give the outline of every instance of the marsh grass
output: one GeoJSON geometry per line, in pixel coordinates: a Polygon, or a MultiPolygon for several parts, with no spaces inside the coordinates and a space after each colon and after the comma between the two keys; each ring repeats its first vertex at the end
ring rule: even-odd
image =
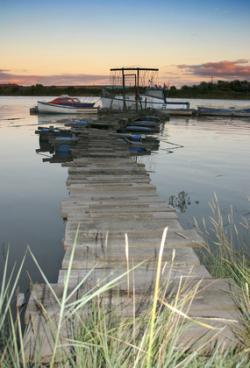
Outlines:
{"type": "MultiPolygon", "coordinates": [[[[52,343],[51,357],[47,365],[43,365],[38,351],[33,358],[32,363],[28,362],[25,347],[25,331],[21,327],[21,311],[17,309],[15,318],[11,307],[24,263],[24,258],[19,268],[13,269],[8,277],[8,269],[9,263],[7,254],[4,267],[0,295],[0,367],[7,368],[45,367],[128,368],[159,368],[170,368],[174,367],[193,368],[203,367],[214,368],[250,367],[250,328],[249,261],[244,254],[240,253],[233,247],[232,236],[225,232],[221,214],[216,197],[211,205],[212,211],[211,223],[215,233],[215,242],[213,251],[208,247],[202,251],[201,257],[211,273],[216,277],[229,277],[234,279],[236,286],[234,290],[235,299],[244,317],[245,331],[244,336],[239,336],[243,345],[237,349],[224,351],[217,347],[208,355],[203,353],[206,346],[202,345],[194,351],[190,351],[184,347],[176,349],[180,335],[186,328],[187,323],[202,325],[206,329],[213,329],[217,332],[213,325],[189,317],[188,312],[197,293],[199,283],[187,291],[184,278],[182,278],[171,294],[170,280],[162,287],[160,286],[162,265],[161,256],[167,234],[167,228],[164,231],[159,254],[155,283],[151,300],[146,294],[141,296],[141,303],[143,307],[138,317],[135,312],[138,306],[133,285],[125,297],[129,298],[133,314],[132,318],[120,318],[115,308],[108,310],[103,302],[103,296],[110,291],[115,289],[121,278],[126,277],[129,285],[134,276],[133,272],[139,265],[132,265],[129,259],[129,238],[125,237],[126,272],[110,281],[104,280],[94,288],[80,293],[86,281],[93,270],[80,282],[72,288],[69,283],[78,233],[77,229],[61,298],[56,294],[46,277],[30,249],[28,251],[51,293],[58,311],[56,321],[52,313],[41,305],[41,309],[52,330],[52,343]],[[61,334],[67,322],[72,333],[68,338],[61,340],[61,334]],[[77,300],[72,297],[76,292],[78,296],[77,300]],[[58,353],[60,353],[61,359],[58,363],[58,353]]],[[[203,228],[198,229],[206,235],[206,223],[203,228]]],[[[174,264],[175,252],[173,251],[171,268],[174,264]]]]}
{"type": "MultiPolygon", "coordinates": [[[[210,204],[212,214],[208,225],[203,219],[202,226],[195,220],[196,227],[203,237],[209,236],[210,239],[212,231],[213,244],[207,240],[207,246],[198,252],[202,262],[213,276],[219,278],[231,278],[235,281],[235,286],[233,294],[236,303],[244,316],[246,334],[243,338],[246,345],[250,350],[250,264],[249,251],[245,242],[241,239],[239,231],[235,224],[233,210],[231,209],[226,218],[227,226],[225,226],[225,220],[222,214],[216,194],[210,204]]],[[[250,238],[250,223],[243,217],[239,226],[243,226],[249,240],[250,238]]]]}

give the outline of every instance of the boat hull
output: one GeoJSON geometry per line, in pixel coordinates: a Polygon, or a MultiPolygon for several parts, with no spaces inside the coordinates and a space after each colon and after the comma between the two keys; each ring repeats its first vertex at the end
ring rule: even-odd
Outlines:
{"type": "Polygon", "coordinates": [[[231,117],[250,117],[250,109],[237,109],[233,108],[225,109],[213,108],[199,107],[198,110],[198,115],[205,116],[212,116],[231,117]]]}
{"type": "Polygon", "coordinates": [[[51,114],[82,114],[97,113],[98,109],[95,107],[87,108],[89,107],[75,107],[59,105],[43,102],[38,101],[38,106],[37,104],[38,109],[38,113],[51,114]]]}
{"type": "MultiPolygon", "coordinates": [[[[146,96],[141,96],[141,100],[138,103],[138,109],[151,109],[160,110],[168,115],[173,115],[190,116],[194,114],[194,110],[189,108],[168,108],[168,105],[183,105],[183,104],[187,105],[187,103],[177,102],[179,103],[168,102],[167,104],[162,100],[158,100],[154,98],[146,96]]],[[[101,108],[105,110],[105,109],[109,110],[122,111],[124,108],[124,101],[122,97],[101,97],[101,108]]],[[[126,96],[125,103],[125,108],[132,111],[136,110],[136,102],[134,99],[130,99],[126,96]]]]}
{"type": "Polygon", "coordinates": [[[233,113],[231,109],[214,108],[206,107],[198,107],[198,113],[199,115],[208,116],[232,116],[233,113]]]}

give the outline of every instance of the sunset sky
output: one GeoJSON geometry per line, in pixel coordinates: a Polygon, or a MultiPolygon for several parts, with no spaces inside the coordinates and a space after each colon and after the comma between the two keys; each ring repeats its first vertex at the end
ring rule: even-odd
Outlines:
{"type": "Polygon", "coordinates": [[[159,82],[178,85],[196,83],[202,80],[219,79],[250,79],[250,0],[170,0],[121,0],[92,0],[58,1],[0,0],[0,83],[17,83],[27,85],[37,83],[63,85],[101,84],[109,82],[109,68],[119,66],[148,66],[160,68],[159,82]]]}

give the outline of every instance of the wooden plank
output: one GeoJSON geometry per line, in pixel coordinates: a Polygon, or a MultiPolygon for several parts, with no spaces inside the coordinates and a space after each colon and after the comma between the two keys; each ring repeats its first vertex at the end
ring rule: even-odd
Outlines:
{"type": "Polygon", "coordinates": [[[94,184],[73,184],[69,187],[71,192],[80,191],[84,191],[84,193],[89,192],[94,192],[98,191],[98,194],[104,192],[108,192],[111,190],[116,192],[117,191],[141,191],[139,192],[148,191],[156,191],[156,187],[154,185],[150,184],[124,183],[118,183],[120,184],[110,183],[106,184],[102,183],[98,183],[94,184]]]}
{"type": "Polygon", "coordinates": [[[109,162],[106,162],[102,160],[98,162],[92,162],[88,159],[84,165],[83,161],[81,166],[70,166],[68,170],[69,175],[74,174],[82,173],[83,172],[87,170],[85,169],[101,169],[105,168],[109,169],[118,168],[122,168],[135,169],[143,171],[144,170],[146,174],[145,165],[146,164],[137,164],[137,163],[130,160],[113,160],[115,161],[109,160],[109,162]]]}
{"type": "Polygon", "coordinates": [[[75,186],[79,184],[73,184],[69,187],[70,193],[71,194],[73,198],[75,196],[84,198],[85,196],[86,200],[89,196],[91,198],[110,197],[108,198],[116,197],[116,198],[120,196],[121,198],[124,197],[132,196],[137,197],[144,196],[142,197],[149,196],[156,196],[157,194],[156,189],[153,187],[138,188],[124,187],[119,188],[118,186],[115,188],[111,188],[109,189],[106,187],[101,190],[101,188],[93,189],[89,188],[89,189],[83,187],[77,187],[75,186]]]}
{"type": "MultiPolygon", "coordinates": [[[[77,240],[77,247],[95,247],[99,246],[102,247],[107,246],[106,244],[124,249],[125,243],[125,233],[120,231],[110,232],[104,232],[92,230],[80,231],[77,240]]],[[[204,241],[196,232],[192,232],[192,230],[183,230],[179,232],[170,229],[167,236],[165,247],[172,248],[183,248],[187,247],[196,248],[204,247],[205,245],[204,241]]],[[[129,231],[127,234],[130,247],[142,247],[152,249],[158,249],[161,242],[162,233],[162,229],[155,231],[139,230],[129,231]]],[[[75,231],[65,233],[64,248],[70,248],[73,246],[75,237],[75,231]]]]}
{"type": "Polygon", "coordinates": [[[88,213],[99,214],[103,216],[107,214],[113,214],[117,213],[122,214],[128,213],[127,214],[137,213],[138,211],[143,214],[144,213],[152,213],[159,212],[166,213],[173,217],[175,216],[176,211],[172,208],[158,202],[158,207],[154,204],[140,204],[140,203],[135,206],[134,203],[130,204],[126,203],[122,205],[100,205],[102,204],[92,205],[87,204],[79,205],[65,205],[65,203],[62,205],[61,212],[64,218],[66,218],[72,214],[83,213],[88,213]]]}
{"type": "MultiPolygon", "coordinates": [[[[52,293],[50,288],[45,284],[33,284],[32,286],[28,304],[26,310],[25,316],[27,324],[27,319],[29,319],[31,315],[36,315],[38,311],[41,313],[46,310],[46,313],[50,314],[54,314],[60,307],[56,299],[52,293]]],[[[50,286],[52,288],[58,299],[61,302],[63,294],[63,289],[62,285],[55,284],[51,283],[50,286]]],[[[73,293],[70,299],[70,303],[77,299],[77,293],[73,293]]],[[[68,295],[73,291],[69,287],[68,291],[68,295]]]]}
{"type": "Polygon", "coordinates": [[[189,349],[195,351],[202,348],[203,353],[211,352],[215,347],[224,351],[239,346],[240,342],[237,336],[243,332],[242,317],[239,309],[235,303],[232,296],[232,280],[214,279],[200,281],[198,291],[191,305],[184,307],[184,313],[186,313],[192,318],[199,322],[207,324],[215,328],[215,330],[209,329],[197,323],[189,323],[181,334],[181,335],[178,341],[178,349],[186,350],[189,349]]]}
{"type": "Polygon", "coordinates": [[[122,212],[121,210],[118,214],[117,210],[115,213],[111,211],[111,212],[100,213],[97,211],[90,210],[85,213],[88,215],[91,220],[93,219],[96,221],[103,218],[104,215],[106,219],[114,219],[118,220],[130,221],[131,219],[136,220],[140,220],[138,221],[145,220],[143,221],[149,220],[149,221],[157,219],[160,220],[164,220],[168,221],[170,219],[177,219],[177,215],[176,212],[156,211],[150,211],[145,212],[141,211],[134,212],[136,211],[127,212],[129,211],[122,212]]]}
{"type": "MultiPolygon", "coordinates": [[[[30,319],[24,336],[23,346],[24,344],[24,353],[26,362],[38,362],[42,365],[50,362],[53,351],[55,340],[55,334],[58,327],[59,311],[56,311],[55,314],[48,319],[43,315],[38,313],[30,319]]],[[[64,319],[61,329],[59,337],[58,346],[55,357],[55,364],[64,364],[68,361],[68,357],[71,351],[68,342],[68,338],[72,336],[70,323],[64,319]]]]}
{"type": "Polygon", "coordinates": [[[80,207],[74,208],[73,206],[63,210],[72,217],[74,216],[83,216],[83,217],[87,216],[90,218],[103,218],[104,215],[105,218],[115,216],[120,217],[133,218],[136,216],[146,219],[146,218],[150,219],[155,218],[177,218],[177,215],[175,211],[169,211],[165,208],[154,209],[143,207],[145,208],[139,209],[136,207],[128,207],[124,209],[120,208],[116,208],[112,209],[112,208],[103,209],[99,213],[98,209],[91,209],[87,206],[88,207],[80,207]]]}
{"type": "Polygon", "coordinates": [[[81,206],[66,206],[61,210],[66,213],[70,216],[79,216],[88,217],[91,222],[92,218],[96,218],[97,221],[101,220],[105,221],[110,218],[116,216],[117,219],[122,217],[126,221],[131,221],[135,216],[140,220],[147,219],[151,220],[156,220],[158,219],[163,221],[165,219],[177,219],[177,215],[176,212],[165,207],[153,208],[150,212],[150,208],[145,207],[139,208],[134,207],[136,206],[127,207],[121,208],[123,207],[113,208],[110,207],[106,208],[104,207],[99,213],[98,208],[91,208],[91,205],[81,206]]]}
{"type": "Polygon", "coordinates": [[[62,206],[68,206],[66,205],[75,206],[81,205],[88,206],[102,205],[104,206],[108,205],[112,206],[116,206],[137,205],[150,205],[165,204],[157,195],[143,196],[145,195],[139,196],[129,194],[126,196],[119,197],[115,197],[109,196],[108,198],[104,197],[98,197],[82,198],[79,196],[70,196],[70,198],[61,202],[62,206]]]}
{"type": "Polygon", "coordinates": [[[117,185],[121,183],[128,183],[126,184],[135,183],[150,183],[150,181],[149,177],[143,175],[139,176],[138,175],[133,177],[124,175],[118,176],[114,178],[113,176],[109,175],[110,176],[105,176],[103,175],[102,177],[98,176],[92,176],[90,177],[82,176],[75,178],[71,176],[69,177],[68,178],[66,182],[67,186],[68,186],[75,183],[79,183],[88,184],[88,183],[92,184],[104,183],[102,184],[109,183],[113,183],[117,185]]]}
{"type": "Polygon", "coordinates": [[[182,231],[182,228],[178,220],[170,218],[166,220],[164,219],[153,219],[148,222],[143,220],[136,220],[138,221],[128,220],[127,221],[123,220],[116,219],[116,220],[107,218],[98,220],[99,219],[86,219],[86,221],[76,221],[72,218],[73,221],[70,221],[71,217],[68,215],[68,220],[66,226],[66,232],[69,233],[71,228],[73,224],[77,227],[80,222],[80,230],[86,231],[87,229],[91,229],[95,228],[98,231],[106,232],[107,231],[120,231],[125,233],[129,233],[130,231],[137,230],[143,230],[147,231],[154,230],[163,231],[165,227],[169,227],[177,231],[182,231]]]}
{"type": "MultiPolygon", "coordinates": [[[[131,265],[148,260],[143,266],[148,269],[151,268],[156,268],[156,263],[158,259],[159,251],[159,247],[152,248],[136,247],[128,247],[128,257],[127,259],[125,245],[123,248],[115,246],[108,246],[106,247],[91,247],[77,248],[74,253],[72,269],[77,269],[94,268],[117,267],[118,263],[126,267],[127,262],[131,265]]],[[[183,248],[175,249],[165,248],[162,255],[162,259],[164,263],[173,264],[174,266],[191,265],[197,266],[201,263],[192,248],[183,248]]],[[[71,250],[67,249],[62,264],[62,269],[68,269],[71,254],[71,250]]]]}
{"type": "MultiPolygon", "coordinates": [[[[130,289],[140,293],[147,290],[153,290],[155,282],[156,270],[154,269],[148,269],[138,268],[133,271],[133,275],[131,274],[128,279],[127,268],[122,268],[119,264],[119,269],[113,268],[95,268],[89,275],[89,269],[71,270],[69,282],[70,286],[75,286],[86,277],[85,286],[91,289],[99,285],[103,285],[114,280],[118,277],[122,277],[118,282],[114,283],[114,286],[117,290],[128,291],[128,284],[130,289]]],[[[161,280],[162,288],[169,280],[173,280],[183,278],[199,278],[199,279],[212,277],[210,275],[204,266],[192,266],[172,267],[167,266],[162,269],[161,276],[161,280]]],[[[58,280],[58,284],[63,284],[68,270],[60,270],[58,280]]]]}
{"type": "MultiPolygon", "coordinates": [[[[95,165],[100,165],[102,166],[110,163],[110,159],[106,157],[94,158],[87,158],[81,157],[83,158],[75,158],[73,161],[69,162],[62,163],[62,166],[70,168],[79,167],[79,168],[87,166],[94,164],[95,165]]],[[[114,162],[117,166],[127,164],[129,163],[136,164],[136,162],[131,160],[131,158],[127,157],[126,158],[120,157],[121,158],[116,158],[114,162]]],[[[112,160],[111,165],[113,162],[112,160]]]]}

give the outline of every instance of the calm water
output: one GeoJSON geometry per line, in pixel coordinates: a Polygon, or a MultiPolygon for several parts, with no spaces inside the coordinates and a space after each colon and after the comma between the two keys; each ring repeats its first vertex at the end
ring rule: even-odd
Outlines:
{"type": "MultiPolygon", "coordinates": [[[[68,171],[59,164],[42,163],[42,154],[37,154],[36,150],[39,146],[38,137],[34,132],[38,124],[59,124],[55,117],[38,117],[29,115],[29,108],[36,103],[38,97],[0,97],[0,168],[1,172],[0,193],[0,231],[1,259],[9,243],[11,256],[11,265],[22,258],[29,244],[50,281],[56,281],[63,254],[62,240],[64,233],[64,225],[60,215],[60,202],[67,194],[65,184],[68,171]]],[[[237,222],[244,216],[250,221],[250,144],[250,120],[210,119],[171,118],[159,136],[161,142],[159,150],[150,156],[140,157],[140,161],[144,162],[152,172],[151,177],[161,196],[177,207],[180,219],[185,227],[192,227],[194,217],[200,219],[211,214],[208,203],[216,192],[225,215],[232,204],[237,222]]],[[[233,106],[250,106],[250,101],[234,101],[190,100],[192,107],[199,105],[233,106]]],[[[29,256],[25,268],[34,282],[42,280],[29,256]]],[[[27,277],[24,273],[22,277],[22,288],[27,287],[27,277]]]]}

